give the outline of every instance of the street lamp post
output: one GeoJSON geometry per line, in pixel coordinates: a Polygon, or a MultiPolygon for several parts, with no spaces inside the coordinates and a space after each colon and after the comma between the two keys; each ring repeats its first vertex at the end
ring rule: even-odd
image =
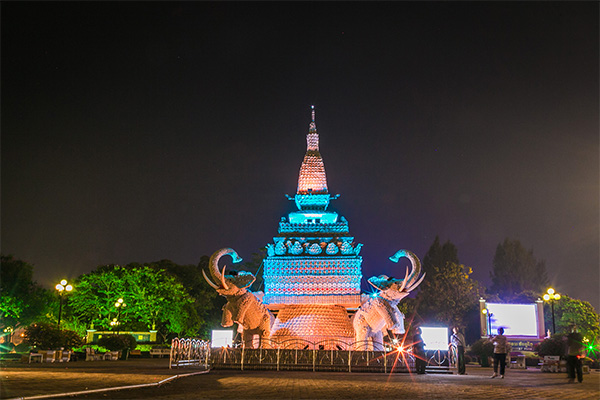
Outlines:
{"type": "Polygon", "coordinates": [[[553,334],[557,333],[556,332],[555,327],[555,320],[554,303],[561,298],[560,294],[555,292],[554,288],[550,288],[546,291],[548,292],[542,296],[545,301],[549,301],[551,305],[552,319],[553,334]]]}
{"type": "Polygon", "coordinates": [[[62,313],[63,295],[65,291],[68,292],[72,291],[73,288],[72,285],[68,284],[67,280],[63,279],[60,283],[55,286],[55,288],[58,292],[59,296],[59,305],[58,326],[58,330],[60,330],[60,326],[62,313]]]}
{"type": "Polygon", "coordinates": [[[110,325],[114,327],[116,326],[117,328],[117,336],[119,333],[119,329],[120,321],[119,321],[121,310],[127,305],[124,302],[123,298],[119,298],[115,303],[114,305],[117,310],[117,315],[110,323],[110,325]]]}
{"type": "Polygon", "coordinates": [[[488,322],[488,335],[490,336],[492,335],[491,318],[493,315],[488,308],[484,308],[483,310],[482,308],[482,313],[487,316],[488,322]]]}

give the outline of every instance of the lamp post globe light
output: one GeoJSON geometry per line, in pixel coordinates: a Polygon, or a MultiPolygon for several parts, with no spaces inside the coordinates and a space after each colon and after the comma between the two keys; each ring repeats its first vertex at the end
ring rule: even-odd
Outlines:
{"type": "Polygon", "coordinates": [[[126,307],[126,302],[125,304],[123,298],[119,298],[115,303],[114,306],[117,310],[117,315],[115,318],[114,317],[110,323],[111,327],[117,327],[117,334],[119,334],[118,326],[120,325],[120,321],[119,321],[121,310],[126,307]]]}
{"type": "Polygon", "coordinates": [[[58,292],[59,296],[59,305],[58,326],[59,331],[60,329],[61,318],[62,312],[63,296],[65,292],[69,292],[73,290],[73,286],[69,284],[68,284],[67,280],[63,279],[60,283],[55,286],[55,288],[58,292]]]}
{"type": "Polygon", "coordinates": [[[487,316],[488,322],[487,327],[488,325],[488,335],[490,336],[492,335],[491,318],[493,315],[488,308],[484,308],[481,312],[485,315],[487,316]]]}
{"type": "Polygon", "coordinates": [[[551,305],[552,319],[553,334],[555,334],[556,333],[555,328],[555,318],[554,305],[555,301],[556,301],[560,300],[561,296],[560,294],[555,292],[554,288],[549,288],[545,294],[543,296],[544,301],[548,301],[551,305]]]}

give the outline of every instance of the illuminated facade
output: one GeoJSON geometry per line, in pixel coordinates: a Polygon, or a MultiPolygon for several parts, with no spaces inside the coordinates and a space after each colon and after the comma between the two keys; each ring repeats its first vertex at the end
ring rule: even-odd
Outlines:
{"type": "Polygon", "coordinates": [[[350,234],[347,220],[336,212],[327,209],[333,197],[329,194],[324,164],[319,149],[314,106],[307,139],[307,149],[300,169],[296,196],[287,198],[295,201],[297,209],[281,219],[277,235],[266,245],[267,253],[263,266],[264,293],[252,293],[247,290],[255,279],[253,273],[242,271],[227,272],[225,266],[221,269],[218,264],[220,257],[228,256],[236,263],[241,261],[234,249],[226,248],[214,252],[210,262],[209,276],[204,272],[205,279],[218,293],[228,299],[223,311],[222,326],[238,325],[238,331],[242,333],[245,347],[268,347],[277,342],[287,348],[303,349],[313,343],[324,349],[347,349],[351,342],[356,349],[383,349],[383,336],[388,333],[404,334],[404,317],[397,307],[398,303],[422,282],[420,260],[409,250],[400,250],[389,260],[396,262],[403,257],[407,257],[412,265],[402,280],[383,275],[371,277],[367,281],[378,291],[371,296],[361,296],[360,286],[362,277],[360,251],[363,244],[356,244],[350,234]],[[355,312],[351,319],[349,311],[355,312]]]}
{"type": "Polygon", "coordinates": [[[332,198],[329,193],[323,160],[319,151],[319,137],[316,127],[314,106],[307,139],[307,149],[300,169],[297,191],[294,200],[298,210],[283,217],[279,225],[278,233],[273,242],[267,245],[267,256],[264,262],[264,279],[265,291],[263,302],[270,310],[279,310],[272,332],[272,337],[278,339],[300,338],[314,340],[321,340],[329,338],[354,338],[354,331],[345,308],[357,308],[361,305],[360,283],[362,278],[360,249],[362,245],[354,243],[354,238],[350,235],[347,220],[336,212],[327,209],[332,198]]]}

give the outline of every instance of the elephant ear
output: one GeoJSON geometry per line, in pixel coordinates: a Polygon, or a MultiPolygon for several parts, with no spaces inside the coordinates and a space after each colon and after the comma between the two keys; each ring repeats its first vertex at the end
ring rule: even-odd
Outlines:
{"type": "Polygon", "coordinates": [[[381,275],[379,276],[374,276],[368,279],[368,283],[374,287],[379,290],[386,290],[394,287],[399,290],[404,280],[400,279],[393,278],[386,275],[381,275]]]}
{"type": "Polygon", "coordinates": [[[241,289],[247,288],[254,282],[256,278],[252,273],[245,271],[238,271],[231,274],[225,274],[225,280],[229,283],[231,283],[241,289]]]}

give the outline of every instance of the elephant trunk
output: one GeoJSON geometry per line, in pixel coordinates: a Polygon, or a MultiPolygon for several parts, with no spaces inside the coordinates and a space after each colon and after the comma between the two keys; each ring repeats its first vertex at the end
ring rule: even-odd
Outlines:
{"type": "Polygon", "coordinates": [[[236,251],[230,248],[224,248],[215,252],[211,257],[209,263],[209,271],[212,278],[212,283],[208,278],[205,273],[205,278],[212,287],[219,286],[217,283],[220,283],[220,287],[226,290],[229,289],[225,279],[225,271],[226,267],[224,266],[222,271],[219,270],[218,263],[222,256],[230,255],[234,263],[240,262],[242,260],[238,255],[236,251]]]}

